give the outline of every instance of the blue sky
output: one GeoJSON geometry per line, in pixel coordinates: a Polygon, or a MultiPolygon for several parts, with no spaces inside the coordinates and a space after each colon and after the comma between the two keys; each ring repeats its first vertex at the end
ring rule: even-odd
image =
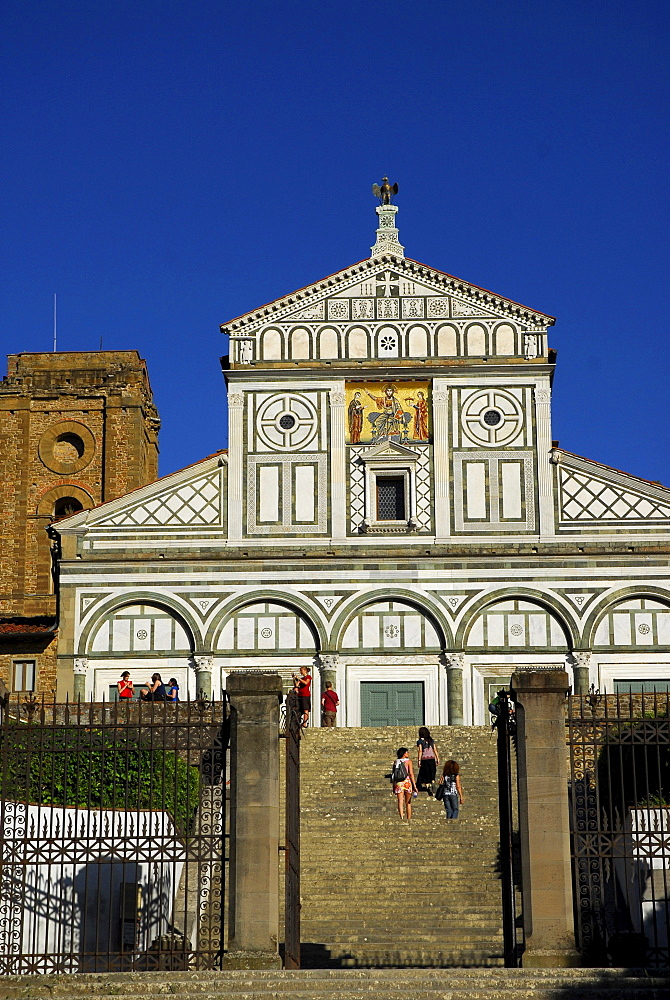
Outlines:
{"type": "Polygon", "coordinates": [[[218,358],[227,351],[218,324],[368,256],[376,224],[371,184],[386,174],[400,185],[398,224],[407,255],[558,318],[549,341],[558,351],[552,432],[564,448],[670,486],[667,332],[669,83],[670,5],[666,0],[587,2],[583,0],[490,0],[363,3],[230,3],[225,0],[4,0],[0,14],[0,168],[2,172],[0,342],[3,353],[51,350],[53,293],[58,293],[58,349],[138,349],[147,360],[161,419],[161,474],[166,474],[226,445],[225,392],[218,358]]]}

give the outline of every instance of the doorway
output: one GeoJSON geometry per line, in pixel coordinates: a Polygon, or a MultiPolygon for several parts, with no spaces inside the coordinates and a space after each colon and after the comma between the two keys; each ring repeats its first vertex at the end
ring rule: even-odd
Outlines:
{"type": "Polygon", "coordinates": [[[395,726],[420,726],[424,724],[424,685],[422,681],[397,682],[393,681],[378,681],[374,682],[360,682],[361,710],[361,725],[378,727],[395,726]]]}

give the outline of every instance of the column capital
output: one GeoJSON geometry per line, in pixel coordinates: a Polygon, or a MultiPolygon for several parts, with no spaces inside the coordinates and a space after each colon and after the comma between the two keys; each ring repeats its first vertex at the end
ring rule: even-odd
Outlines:
{"type": "Polygon", "coordinates": [[[214,659],[211,654],[201,654],[193,656],[194,670],[198,673],[202,671],[211,672],[213,671],[214,659]]]}
{"type": "Polygon", "coordinates": [[[458,669],[463,669],[465,665],[465,653],[462,651],[451,651],[449,652],[445,652],[444,656],[447,668],[458,669]]]}
{"type": "Polygon", "coordinates": [[[570,658],[574,666],[581,667],[589,667],[592,654],[592,650],[573,650],[570,654],[570,658]]]}
{"type": "Polygon", "coordinates": [[[339,387],[329,389],[329,397],[331,406],[340,406],[344,407],[346,398],[344,390],[339,387]]]}
{"type": "Polygon", "coordinates": [[[319,667],[323,669],[330,669],[334,670],[337,668],[339,661],[339,652],[333,652],[329,653],[319,653],[319,667]]]}
{"type": "Polygon", "coordinates": [[[74,659],[74,674],[79,676],[83,675],[87,675],[88,671],[88,659],[84,657],[78,657],[74,659]]]}

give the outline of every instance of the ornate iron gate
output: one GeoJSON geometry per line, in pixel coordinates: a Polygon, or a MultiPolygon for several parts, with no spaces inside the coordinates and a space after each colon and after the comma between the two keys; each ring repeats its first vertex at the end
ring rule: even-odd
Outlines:
{"type": "Polygon", "coordinates": [[[587,696],[570,696],[567,721],[571,771],[570,789],[573,869],[577,942],[586,963],[594,965],[612,964],[656,968],[670,966],[669,932],[670,922],[670,695],[666,693],[606,695],[593,692],[587,696]]]}
{"type": "Polygon", "coordinates": [[[497,765],[500,844],[500,869],[502,904],[504,967],[518,967],[523,949],[523,939],[519,940],[519,935],[524,933],[519,911],[520,867],[518,861],[518,791],[516,777],[516,721],[513,694],[501,689],[490,707],[493,712],[493,725],[497,734],[497,765]]]}
{"type": "Polygon", "coordinates": [[[285,913],[284,962],[285,968],[300,968],[300,762],[301,712],[296,693],[291,691],[286,700],[286,761],[285,784],[286,792],[285,815],[285,913]]]}
{"type": "Polygon", "coordinates": [[[104,972],[113,970],[206,969],[221,967],[223,950],[224,836],[227,723],[225,703],[198,701],[173,704],[111,703],[54,704],[32,698],[6,706],[0,728],[0,973],[104,972]]]}

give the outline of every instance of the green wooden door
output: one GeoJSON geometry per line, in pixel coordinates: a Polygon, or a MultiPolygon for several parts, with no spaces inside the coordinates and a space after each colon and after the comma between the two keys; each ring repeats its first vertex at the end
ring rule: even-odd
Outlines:
{"type": "Polygon", "coordinates": [[[423,682],[362,682],[360,686],[361,694],[361,725],[378,727],[393,726],[420,726],[424,724],[424,699],[423,682]]]}

